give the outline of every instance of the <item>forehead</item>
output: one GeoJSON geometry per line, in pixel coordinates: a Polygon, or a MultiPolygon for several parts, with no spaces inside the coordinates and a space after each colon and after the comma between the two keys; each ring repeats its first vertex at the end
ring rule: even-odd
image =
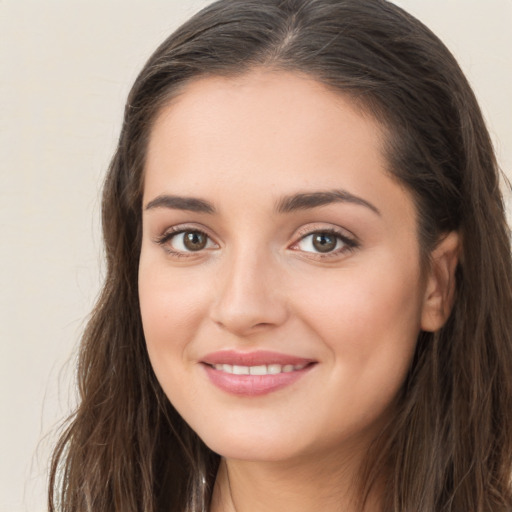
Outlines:
{"type": "Polygon", "coordinates": [[[352,123],[354,136],[361,135],[363,130],[370,136],[384,139],[385,127],[364,110],[360,101],[356,102],[349,94],[334,90],[306,74],[279,70],[257,68],[244,74],[235,76],[207,76],[196,79],[179,89],[177,94],[157,114],[153,130],[164,124],[169,128],[171,123],[179,124],[180,132],[189,127],[194,129],[194,135],[198,135],[197,129],[201,127],[223,126],[242,129],[242,136],[249,129],[253,130],[258,127],[260,134],[273,135],[277,133],[282,136],[285,132],[295,137],[299,134],[301,128],[307,126],[311,135],[316,134],[316,129],[324,127],[327,122],[352,123]],[[298,122],[295,126],[296,130],[291,130],[290,122],[298,122]],[[352,122],[357,119],[357,126],[352,122]]]}
{"type": "Polygon", "coordinates": [[[212,170],[217,180],[222,180],[225,168],[237,168],[240,176],[255,173],[263,180],[263,170],[271,170],[274,178],[281,176],[285,179],[299,178],[299,170],[308,170],[318,179],[320,170],[336,167],[341,155],[346,163],[362,166],[360,178],[371,177],[370,168],[382,170],[388,166],[384,156],[384,129],[374,119],[363,114],[349,97],[333,91],[310,77],[284,71],[254,70],[249,73],[236,77],[207,77],[191,82],[168,104],[160,111],[153,126],[148,147],[146,171],[154,173],[157,168],[173,171],[173,177],[179,180],[178,169],[188,169],[187,177],[211,178],[212,170]],[[360,159],[365,153],[365,163],[360,159]]]}

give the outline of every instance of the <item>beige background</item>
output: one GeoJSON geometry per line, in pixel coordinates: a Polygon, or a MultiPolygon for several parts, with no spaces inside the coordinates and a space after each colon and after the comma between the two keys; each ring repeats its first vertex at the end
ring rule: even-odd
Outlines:
{"type": "MultiPolygon", "coordinates": [[[[141,65],[160,41],[176,26],[208,1],[201,0],[0,0],[0,337],[0,512],[45,511],[44,491],[49,450],[54,438],[51,429],[70,409],[74,399],[72,375],[77,341],[100,285],[102,272],[99,226],[99,189],[118,133],[125,96],[141,65]]],[[[437,32],[458,57],[476,91],[493,134],[502,166],[512,178],[512,0],[397,0],[437,32]]]]}

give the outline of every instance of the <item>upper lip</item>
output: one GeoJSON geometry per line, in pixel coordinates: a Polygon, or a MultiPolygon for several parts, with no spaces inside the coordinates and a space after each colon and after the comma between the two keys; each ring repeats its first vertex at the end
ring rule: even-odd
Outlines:
{"type": "Polygon", "coordinates": [[[209,354],[204,357],[201,362],[211,365],[222,364],[226,364],[244,366],[254,366],[275,364],[286,365],[305,365],[309,363],[316,362],[312,359],[270,351],[264,351],[242,352],[234,350],[221,350],[209,354]]]}

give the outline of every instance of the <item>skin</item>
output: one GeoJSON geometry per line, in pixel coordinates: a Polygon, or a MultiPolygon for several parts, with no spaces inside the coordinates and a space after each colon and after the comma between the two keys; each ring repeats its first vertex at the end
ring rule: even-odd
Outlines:
{"type": "MultiPolygon", "coordinates": [[[[458,239],[453,233],[435,250],[432,267],[426,270],[420,265],[416,212],[411,196],[389,173],[383,151],[384,131],[376,121],[357,110],[349,99],[302,75],[257,69],[237,78],[208,77],[193,82],[158,115],[149,140],[144,186],[143,236],[139,274],[140,306],[149,355],[159,382],[174,406],[210,448],[223,456],[212,503],[212,511],[333,510],[356,510],[353,493],[357,471],[369,445],[391,413],[393,401],[408,371],[419,331],[439,329],[449,312],[458,239]],[[313,368],[291,385],[261,396],[237,396],[213,386],[201,363],[207,353],[227,349],[239,351],[270,350],[315,361],[313,368]],[[357,198],[285,212],[275,210],[285,196],[342,189],[357,198]],[[189,211],[184,204],[159,204],[157,199],[169,194],[208,201],[216,212],[189,211]],[[169,235],[171,228],[207,233],[207,246],[197,251],[186,250],[182,234],[169,235]],[[312,243],[312,234],[334,229],[335,249],[321,254],[312,243]]],[[[367,510],[378,510],[378,497],[371,498],[367,510]]]]}

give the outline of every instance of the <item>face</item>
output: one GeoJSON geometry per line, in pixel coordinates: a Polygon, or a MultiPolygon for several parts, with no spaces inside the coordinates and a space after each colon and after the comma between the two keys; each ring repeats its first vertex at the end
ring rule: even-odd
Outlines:
{"type": "Polygon", "coordinates": [[[143,237],[139,274],[140,305],[148,352],[158,380],[173,405],[210,448],[231,459],[278,461],[337,452],[372,438],[378,432],[405,377],[425,313],[426,278],[421,271],[415,211],[410,194],[387,172],[382,129],[375,121],[356,110],[350,100],[303,76],[258,70],[237,78],[204,78],[191,84],[159,114],[151,133],[145,171],[143,206],[143,237]]]}

